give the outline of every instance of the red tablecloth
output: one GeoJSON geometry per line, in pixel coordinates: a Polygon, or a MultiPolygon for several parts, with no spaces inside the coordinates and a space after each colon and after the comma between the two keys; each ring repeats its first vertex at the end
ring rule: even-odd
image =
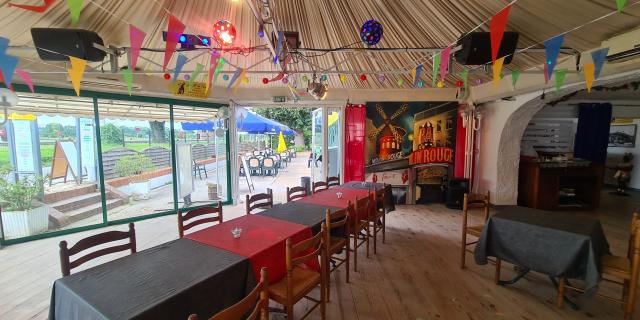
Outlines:
{"type": "MultiPolygon", "coordinates": [[[[344,208],[348,206],[349,201],[355,205],[356,197],[360,199],[368,196],[370,191],[361,189],[352,189],[340,187],[336,187],[316,193],[298,200],[303,202],[335,207],[344,208]],[[341,198],[338,198],[337,193],[342,193],[341,198]]],[[[366,216],[358,218],[365,220],[366,216]]],[[[361,213],[366,213],[366,211],[361,211],[361,213]]]]}
{"type": "MultiPolygon", "coordinates": [[[[262,267],[268,267],[269,282],[274,283],[282,279],[286,273],[286,249],[285,244],[287,238],[292,238],[294,243],[312,237],[312,230],[306,226],[260,215],[247,215],[189,234],[185,238],[229,251],[246,257],[250,260],[257,282],[262,267]],[[242,229],[240,238],[234,238],[231,231],[237,227],[242,229]]],[[[318,260],[314,259],[307,265],[315,270],[319,270],[318,260]]]]}

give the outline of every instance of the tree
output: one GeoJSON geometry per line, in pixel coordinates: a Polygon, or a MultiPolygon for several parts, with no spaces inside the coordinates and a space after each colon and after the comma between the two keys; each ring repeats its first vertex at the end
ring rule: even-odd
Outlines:
{"type": "Polygon", "coordinates": [[[113,124],[109,123],[104,125],[100,127],[102,143],[103,142],[109,144],[121,144],[123,143],[121,130],[113,124]]]}
{"type": "Polygon", "coordinates": [[[303,133],[304,137],[305,145],[310,145],[311,139],[312,110],[308,108],[289,108],[281,107],[279,108],[255,108],[253,109],[256,113],[265,117],[279,122],[298,132],[303,133]]]}
{"type": "Polygon", "coordinates": [[[153,143],[162,143],[166,142],[165,127],[165,121],[149,121],[149,125],[151,130],[151,139],[153,143]]]}

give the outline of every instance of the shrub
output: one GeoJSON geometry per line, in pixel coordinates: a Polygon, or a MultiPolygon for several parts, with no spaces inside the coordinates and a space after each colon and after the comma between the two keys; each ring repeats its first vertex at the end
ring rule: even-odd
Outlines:
{"type": "Polygon", "coordinates": [[[0,202],[3,206],[4,210],[9,211],[25,211],[33,208],[33,202],[44,190],[45,177],[38,175],[26,175],[14,182],[7,181],[7,174],[3,169],[2,175],[0,178],[0,202]]]}
{"type": "Polygon", "coordinates": [[[127,177],[144,173],[155,169],[154,165],[150,158],[146,156],[141,154],[131,155],[125,156],[120,159],[116,162],[114,170],[121,177],[127,177]]]}
{"type": "Polygon", "coordinates": [[[100,128],[100,134],[102,143],[113,144],[122,144],[123,140],[122,131],[117,127],[113,124],[109,123],[110,124],[106,124],[100,128]]]}

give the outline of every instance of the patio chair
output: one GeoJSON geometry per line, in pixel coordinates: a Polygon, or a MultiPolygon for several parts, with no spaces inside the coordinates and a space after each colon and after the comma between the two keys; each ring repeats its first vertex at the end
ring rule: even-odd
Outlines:
{"type": "Polygon", "coordinates": [[[248,163],[249,169],[248,167],[249,174],[253,176],[256,175],[262,175],[263,173],[261,162],[259,158],[255,156],[253,156],[248,159],[248,163]]]}
{"type": "Polygon", "coordinates": [[[70,276],[71,270],[93,259],[109,254],[130,250],[131,254],[136,253],[136,240],[134,224],[130,222],[128,231],[109,231],[91,236],[85,238],[79,241],[69,249],[67,241],[63,241],[59,242],[60,252],[61,271],[63,276],[70,276]],[[106,247],[89,253],[72,261],[71,257],[91,248],[96,247],[113,242],[128,239],[127,243],[106,247]]]}
{"type": "Polygon", "coordinates": [[[281,158],[282,163],[284,163],[286,167],[290,161],[289,157],[288,152],[284,151],[286,152],[282,152],[279,154],[281,158]]]}
{"type": "Polygon", "coordinates": [[[216,206],[207,206],[194,209],[182,209],[178,211],[178,225],[179,237],[182,238],[185,232],[195,226],[206,223],[222,223],[223,220],[222,203],[220,200],[216,206]]]}
{"type": "Polygon", "coordinates": [[[295,158],[297,157],[297,153],[295,149],[296,148],[290,148],[289,151],[291,158],[295,158]]]}
{"type": "Polygon", "coordinates": [[[278,165],[279,168],[284,169],[286,167],[286,163],[282,158],[280,154],[275,154],[274,157],[276,157],[278,165]]]}
{"type": "Polygon", "coordinates": [[[268,188],[266,193],[262,193],[251,195],[253,196],[246,195],[246,202],[245,200],[246,208],[246,215],[250,215],[250,214],[254,213],[254,210],[259,209],[265,209],[273,207],[273,194],[272,189],[268,188]]]}
{"type": "Polygon", "coordinates": [[[197,174],[199,177],[201,181],[202,179],[202,173],[204,173],[206,179],[207,177],[208,179],[206,168],[204,164],[202,164],[198,163],[194,158],[193,163],[193,174],[194,178],[197,174]]]}
{"type": "Polygon", "coordinates": [[[253,152],[253,156],[257,156],[261,155],[261,151],[257,150],[254,150],[253,152]]]}
{"type": "Polygon", "coordinates": [[[276,176],[278,173],[278,169],[276,165],[276,163],[274,159],[270,157],[266,158],[264,158],[262,164],[262,169],[263,175],[265,175],[276,176]]]}

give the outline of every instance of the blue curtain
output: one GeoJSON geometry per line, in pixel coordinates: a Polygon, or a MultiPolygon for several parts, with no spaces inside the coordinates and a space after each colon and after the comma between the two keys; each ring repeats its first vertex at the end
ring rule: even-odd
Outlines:
{"type": "Polygon", "coordinates": [[[612,114],[612,105],[609,103],[581,103],[579,106],[579,117],[574,148],[574,156],[577,158],[587,159],[597,163],[605,163],[606,159],[609,133],[612,114]]]}

